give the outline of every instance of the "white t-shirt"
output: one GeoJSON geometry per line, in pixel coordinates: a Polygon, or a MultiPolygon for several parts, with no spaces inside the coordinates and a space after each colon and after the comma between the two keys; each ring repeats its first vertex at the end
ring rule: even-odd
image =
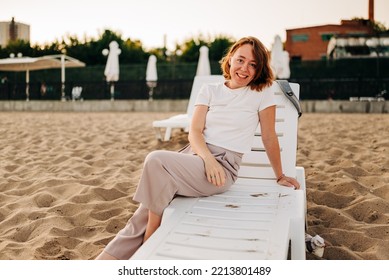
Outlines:
{"type": "Polygon", "coordinates": [[[203,134],[207,143],[219,146],[229,150],[242,153],[250,151],[254,134],[259,122],[258,112],[266,108],[276,104],[273,95],[270,91],[269,86],[260,92],[252,90],[248,87],[236,89],[230,89],[223,83],[217,84],[209,84],[205,85],[201,88],[198,96],[195,105],[207,105],[209,108],[206,118],[205,128],[203,134]]]}

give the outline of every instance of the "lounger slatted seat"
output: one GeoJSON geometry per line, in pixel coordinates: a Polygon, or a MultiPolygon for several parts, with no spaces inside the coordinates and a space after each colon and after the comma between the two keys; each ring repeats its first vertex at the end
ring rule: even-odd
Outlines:
{"type": "MultiPolygon", "coordinates": [[[[305,179],[304,168],[296,166],[297,132],[298,116],[294,107],[283,94],[277,83],[272,86],[277,102],[276,129],[280,144],[284,172],[289,176],[295,176],[301,185],[302,190],[296,190],[278,185],[268,159],[262,143],[260,130],[256,131],[253,141],[252,151],[244,155],[242,165],[239,171],[239,178],[231,188],[225,193],[208,197],[192,198],[176,197],[164,212],[161,226],[133,256],[132,259],[287,259],[289,247],[291,259],[305,259],[305,215],[306,211],[305,190],[305,179]]],[[[293,90],[298,97],[299,84],[291,84],[293,90]]]]}

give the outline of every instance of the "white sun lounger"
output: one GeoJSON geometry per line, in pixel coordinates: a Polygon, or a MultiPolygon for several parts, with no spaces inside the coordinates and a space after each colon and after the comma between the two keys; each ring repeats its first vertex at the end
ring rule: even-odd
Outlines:
{"type": "Polygon", "coordinates": [[[200,89],[203,84],[219,82],[223,81],[224,77],[221,75],[212,75],[208,76],[196,76],[193,83],[192,87],[189,101],[187,106],[187,110],[186,114],[179,114],[171,117],[167,119],[159,120],[154,121],[152,124],[156,134],[157,139],[164,141],[169,141],[171,137],[172,129],[176,128],[181,129],[188,131],[191,119],[193,112],[196,99],[200,89]],[[165,130],[164,136],[163,134],[163,130],[165,130]]]}
{"type": "MultiPolygon", "coordinates": [[[[302,190],[294,190],[278,185],[275,180],[275,176],[265,152],[259,130],[254,137],[252,151],[244,155],[243,163],[239,171],[239,177],[230,190],[222,194],[201,198],[190,198],[176,197],[164,212],[161,226],[157,230],[139,250],[133,255],[132,259],[288,259],[289,245],[291,249],[290,255],[291,259],[305,259],[305,216],[306,212],[304,167],[296,167],[297,136],[298,122],[297,111],[283,94],[277,83],[273,83],[273,87],[277,102],[276,129],[280,144],[284,172],[289,176],[295,176],[301,185],[302,190]]],[[[299,84],[291,84],[293,90],[298,98],[299,90],[299,84]]]]}

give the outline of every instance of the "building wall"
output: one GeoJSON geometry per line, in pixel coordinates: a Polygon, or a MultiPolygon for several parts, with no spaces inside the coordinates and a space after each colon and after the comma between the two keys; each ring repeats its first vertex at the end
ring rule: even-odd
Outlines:
{"type": "Polygon", "coordinates": [[[9,34],[9,26],[8,28],[9,23],[4,22],[0,22],[0,45],[1,47],[5,47],[7,45],[9,34]]]}
{"type": "Polygon", "coordinates": [[[18,22],[14,22],[15,26],[14,32],[12,32],[12,21],[8,21],[10,22],[0,22],[0,46],[4,48],[5,47],[6,47],[11,40],[13,35],[17,41],[18,40],[30,41],[30,26],[26,24],[18,22]]]}
{"type": "Polygon", "coordinates": [[[364,20],[343,20],[340,25],[326,25],[292,29],[286,30],[287,34],[285,49],[289,54],[292,60],[320,60],[326,57],[328,43],[333,35],[351,35],[372,34],[373,30],[368,21],[364,20]]]}

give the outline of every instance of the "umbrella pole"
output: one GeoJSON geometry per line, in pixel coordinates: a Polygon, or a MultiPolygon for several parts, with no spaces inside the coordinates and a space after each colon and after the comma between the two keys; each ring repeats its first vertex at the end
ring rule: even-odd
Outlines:
{"type": "Polygon", "coordinates": [[[66,101],[65,94],[65,55],[61,55],[61,101],[66,101]]]}
{"type": "Polygon", "coordinates": [[[154,89],[155,89],[157,85],[157,81],[147,81],[146,84],[148,86],[149,90],[148,95],[149,93],[149,99],[147,100],[152,101],[153,101],[153,99],[154,89]]]}
{"type": "Polygon", "coordinates": [[[111,101],[114,101],[114,82],[111,82],[110,87],[111,101]]]}
{"type": "Polygon", "coordinates": [[[153,101],[153,94],[154,88],[155,87],[151,86],[149,88],[149,101],[153,101]]]}
{"type": "Polygon", "coordinates": [[[27,68],[26,75],[26,101],[29,101],[29,71],[27,68]]]}

